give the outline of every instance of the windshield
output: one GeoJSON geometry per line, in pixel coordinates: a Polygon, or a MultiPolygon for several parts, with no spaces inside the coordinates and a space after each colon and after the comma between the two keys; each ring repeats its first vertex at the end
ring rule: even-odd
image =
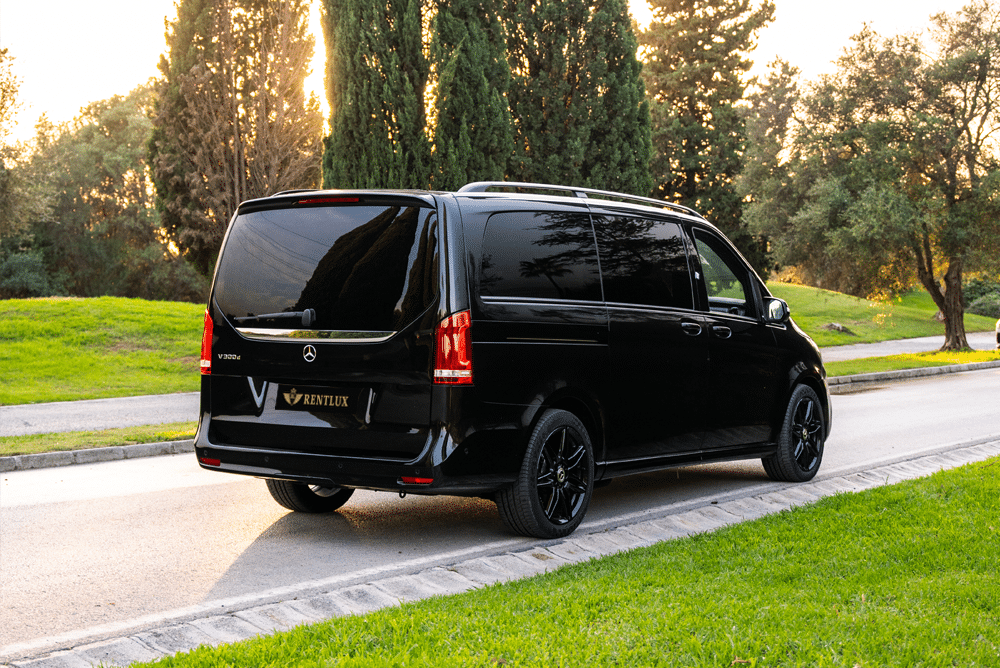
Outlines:
{"type": "Polygon", "coordinates": [[[216,303],[235,325],[258,328],[358,331],[397,331],[417,318],[432,302],[437,288],[434,278],[436,215],[433,209],[408,203],[400,205],[358,205],[302,207],[253,211],[239,215],[233,223],[219,261],[215,290],[216,303]]]}

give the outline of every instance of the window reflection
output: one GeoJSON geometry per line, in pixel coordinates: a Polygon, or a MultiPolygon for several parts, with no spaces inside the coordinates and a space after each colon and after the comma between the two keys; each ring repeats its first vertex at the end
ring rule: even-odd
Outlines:
{"type": "Polygon", "coordinates": [[[601,300],[598,263],[589,215],[571,212],[546,213],[528,212],[497,213],[489,218],[484,236],[480,288],[483,295],[555,299],[601,300]]]}
{"type": "Polygon", "coordinates": [[[600,250],[601,269],[603,274],[605,299],[609,302],[675,307],[689,309],[693,308],[693,296],[686,249],[679,226],[672,222],[625,216],[605,216],[595,219],[594,227],[600,250]]]}

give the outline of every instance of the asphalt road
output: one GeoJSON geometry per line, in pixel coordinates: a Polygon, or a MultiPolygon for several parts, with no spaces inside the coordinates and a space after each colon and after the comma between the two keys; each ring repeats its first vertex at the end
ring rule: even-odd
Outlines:
{"type": "MultiPolygon", "coordinates": [[[[199,470],[192,454],[6,473],[0,479],[0,560],[4,617],[0,632],[0,647],[88,629],[126,628],[138,618],[166,618],[183,609],[220,610],[276,598],[275,590],[310,592],[328,578],[362,579],[373,571],[451,563],[462,558],[531,546],[535,541],[505,535],[493,503],[476,499],[434,498],[358,492],[341,512],[325,516],[304,516],[285,511],[270,499],[261,481],[199,470]]],[[[1000,415],[994,403],[1000,388],[1000,369],[901,383],[834,398],[835,423],[820,478],[832,477],[988,436],[1000,436],[1000,415]]],[[[687,468],[631,477],[597,490],[581,532],[615,526],[637,518],[652,519],[681,504],[718,499],[771,485],[757,461],[687,468]]]]}

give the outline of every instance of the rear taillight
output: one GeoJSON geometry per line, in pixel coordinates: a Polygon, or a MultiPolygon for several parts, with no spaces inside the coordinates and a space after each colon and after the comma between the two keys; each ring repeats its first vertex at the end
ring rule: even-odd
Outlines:
{"type": "Polygon", "coordinates": [[[201,349],[201,359],[200,366],[202,374],[211,374],[212,339],[213,335],[213,321],[208,310],[206,310],[205,315],[204,325],[201,349]]]}
{"type": "Polygon", "coordinates": [[[447,318],[437,325],[435,339],[436,346],[435,355],[434,382],[438,384],[448,384],[469,385],[473,383],[471,355],[470,327],[471,319],[469,311],[462,311],[447,318]]]}

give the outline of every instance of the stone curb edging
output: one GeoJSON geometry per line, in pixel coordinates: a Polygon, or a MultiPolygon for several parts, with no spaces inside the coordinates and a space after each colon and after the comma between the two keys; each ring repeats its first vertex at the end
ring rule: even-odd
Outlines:
{"type": "Polygon", "coordinates": [[[984,362],[920,368],[858,374],[849,376],[827,377],[827,383],[831,394],[837,394],[849,389],[857,389],[859,386],[918,378],[995,368],[1000,368],[1000,361],[984,362]]]}
{"type": "Polygon", "coordinates": [[[156,456],[194,452],[194,439],[184,440],[67,451],[0,457],[0,473],[6,472],[102,462],[156,456]]]}
{"type": "Polygon", "coordinates": [[[524,550],[476,558],[443,567],[439,566],[342,588],[306,598],[278,602],[144,631],[123,637],[57,650],[46,655],[3,664],[11,668],[89,668],[94,665],[127,666],[135,662],[153,660],[206,645],[232,643],[346,615],[359,614],[435,596],[448,595],[548,572],[560,567],[719,528],[775,513],[839,493],[858,492],[915,478],[1000,455],[1000,441],[990,441],[858,472],[681,511],[654,519],[543,544],[524,550]]]}

